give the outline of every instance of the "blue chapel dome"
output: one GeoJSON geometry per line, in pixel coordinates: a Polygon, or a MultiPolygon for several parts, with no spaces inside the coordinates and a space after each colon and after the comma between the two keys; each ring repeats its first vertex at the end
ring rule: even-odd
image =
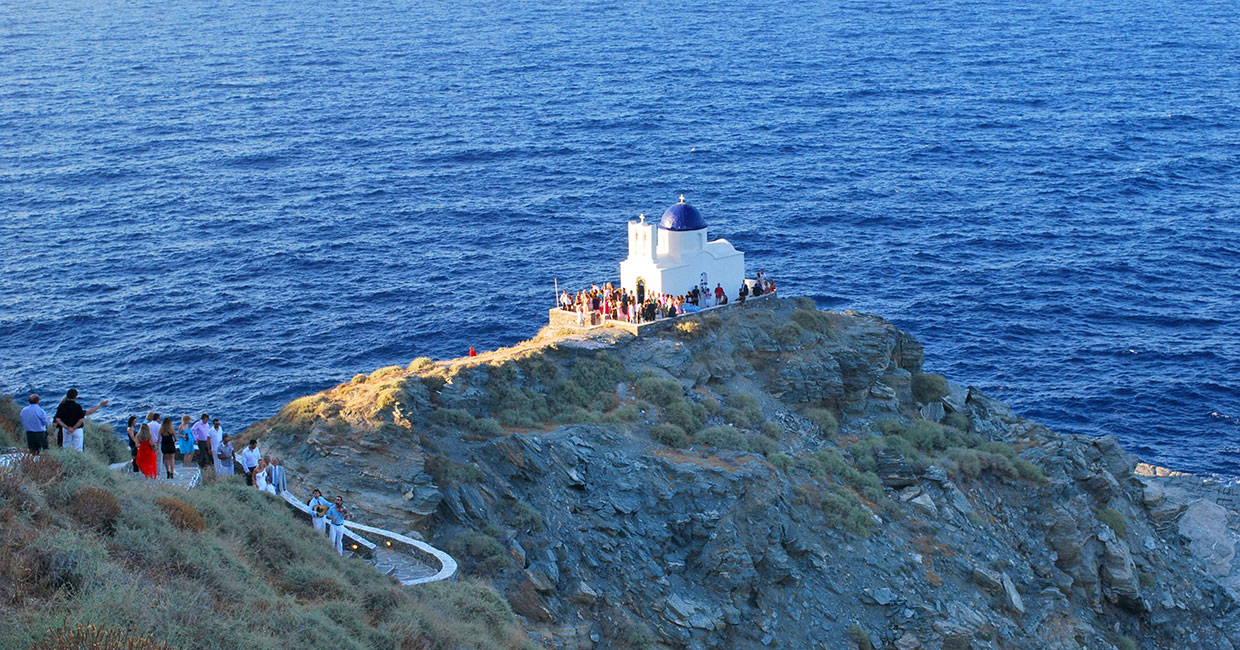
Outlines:
{"type": "Polygon", "coordinates": [[[679,202],[672,205],[666,209],[661,218],[658,228],[671,231],[692,231],[706,228],[706,223],[698,210],[685,202],[682,194],[679,202]]]}

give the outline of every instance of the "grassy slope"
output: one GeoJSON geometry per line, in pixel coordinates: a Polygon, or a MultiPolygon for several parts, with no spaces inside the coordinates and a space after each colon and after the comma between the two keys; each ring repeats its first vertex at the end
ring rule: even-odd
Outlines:
{"type": "Polygon", "coordinates": [[[526,638],[503,599],[488,586],[470,581],[403,588],[360,561],[340,558],[281,502],[236,483],[214,485],[188,492],[163,488],[109,470],[93,456],[54,451],[44,456],[59,470],[41,478],[35,469],[0,469],[0,526],[6,541],[0,547],[0,638],[5,648],[21,648],[47,641],[58,630],[81,623],[128,630],[182,648],[307,648],[452,648],[462,645],[480,649],[525,648],[526,638]],[[196,533],[177,527],[156,503],[158,497],[177,497],[202,514],[206,529],[196,533]],[[93,485],[115,495],[120,513],[109,526],[107,515],[89,514],[80,495],[93,485]]]}

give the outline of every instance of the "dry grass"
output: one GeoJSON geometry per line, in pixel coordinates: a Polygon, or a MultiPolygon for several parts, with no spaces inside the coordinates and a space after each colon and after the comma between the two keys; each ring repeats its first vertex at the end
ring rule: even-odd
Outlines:
{"type": "Polygon", "coordinates": [[[395,589],[389,579],[361,561],[338,557],[327,543],[279,501],[235,482],[222,481],[189,491],[171,490],[108,469],[92,455],[51,450],[37,462],[0,468],[0,524],[5,543],[0,546],[0,647],[61,649],[82,648],[128,649],[209,647],[272,650],[287,648],[294,629],[297,647],[360,650],[375,648],[473,648],[477,650],[530,649],[523,631],[501,596],[484,585],[468,581],[414,589],[395,589]]]}

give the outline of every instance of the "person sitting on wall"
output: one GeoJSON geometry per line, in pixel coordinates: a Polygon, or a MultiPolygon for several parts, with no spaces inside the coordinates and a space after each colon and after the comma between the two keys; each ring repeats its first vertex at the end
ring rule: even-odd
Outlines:
{"type": "Polygon", "coordinates": [[[751,291],[752,297],[757,297],[762,295],[763,291],[761,282],[755,282],[751,291]]]}
{"type": "Polygon", "coordinates": [[[739,291],[739,300],[741,303],[745,302],[749,292],[747,283],[743,281],[739,291]]]}

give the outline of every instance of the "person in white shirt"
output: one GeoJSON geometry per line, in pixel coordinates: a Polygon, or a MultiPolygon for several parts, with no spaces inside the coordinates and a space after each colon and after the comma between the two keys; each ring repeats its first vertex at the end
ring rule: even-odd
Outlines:
{"type": "Polygon", "coordinates": [[[246,485],[254,485],[254,472],[262,457],[261,453],[258,448],[257,440],[250,439],[247,448],[243,450],[240,456],[240,460],[247,473],[246,485]]]}
{"type": "Polygon", "coordinates": [[[323,497],[319,488],[312,491],[312,497],[307,504],[311,511],[312,524],[315,530],[321,533],[326,533],[326,515],[331,506],[330,502],[323,497]]]}
{"type": "MultiPolygon", "coordinates": [[[[213,420],[208,432],[208,441],[209,447],[213,461],[214,469],[217,475],[222,472],[222,462],[218,455],[217,450],[222,440],[223,435],[218,418],[213,420]]],[[[228,472],[231,474],[231,465],[228,472]]]]}

